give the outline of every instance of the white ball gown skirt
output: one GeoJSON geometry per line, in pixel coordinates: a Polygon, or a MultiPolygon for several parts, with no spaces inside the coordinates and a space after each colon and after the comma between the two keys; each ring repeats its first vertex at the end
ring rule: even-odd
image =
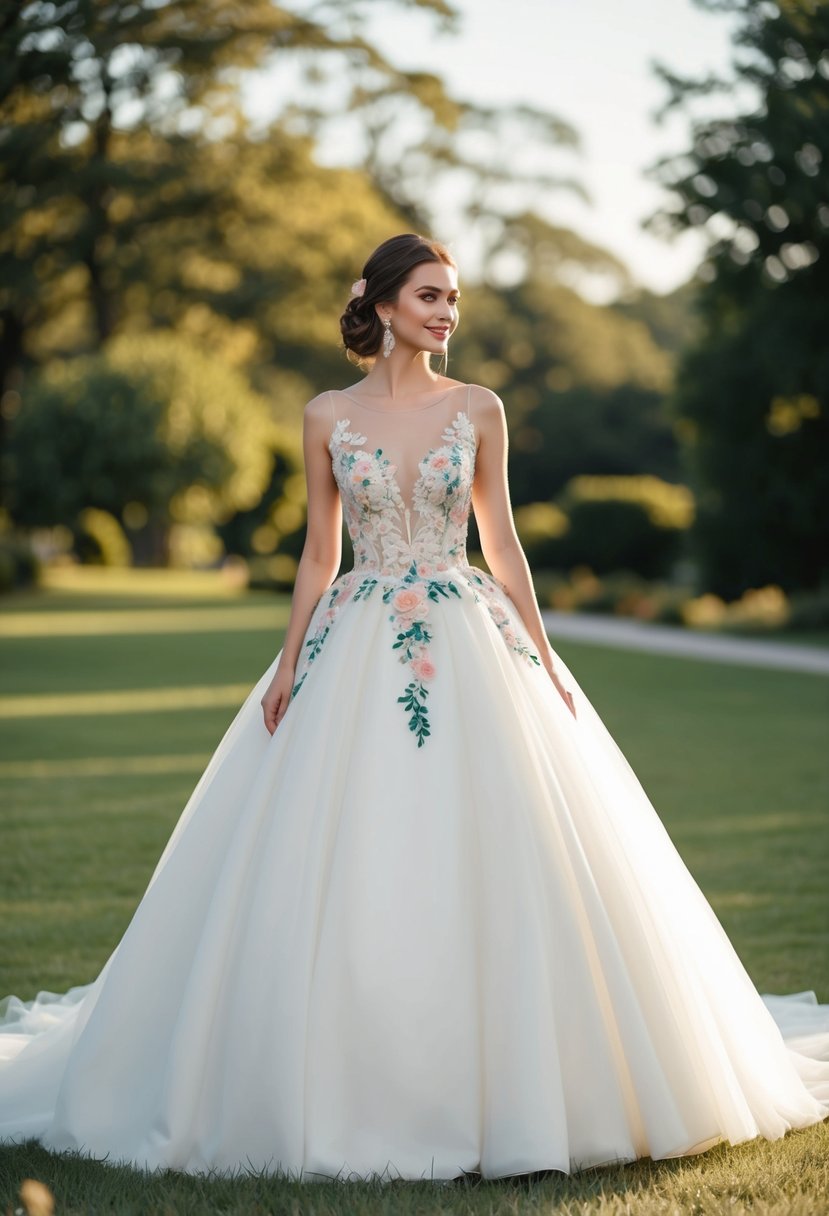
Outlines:
{"type": "Polygon", "coordinates": [[[808,992],[762,999],[632,771],[561,658],[557,664],[576,696],[575,720],[544,672],[505,645],[497,621],[468,591],[467,568],[453,572],[464,591],[435,605],[427,736],[419,747],[401,697],[406,681],[380,593],[347,605],[326,637],[327,596],[320,601],[305,636],[326,641],[273,737],[263,725],[260,701],[279,656],[251,691],[195,788],[124,936],[94,983],[30,1002],[7,999],[0,1039],[0,1138],[41,1142],[151,1169],[261,1171],[301,1178],[446,1179],[474,1170],[489,1178],[546,1169],[568,1172],[603,1163],[680,1156],[814,1124],[829,1115],[829,1009],[808,992]]]}

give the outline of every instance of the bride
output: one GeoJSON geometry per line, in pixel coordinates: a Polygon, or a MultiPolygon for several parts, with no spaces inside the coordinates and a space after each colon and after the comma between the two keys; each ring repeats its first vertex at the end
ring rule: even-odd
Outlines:
{"type": "Polygon", "coordinates": [[[460,319],[457,267],[444,246],[409,233],[382,243],[366,261],[340,322],[345,346],[370,369],[359,384],[318,394],[305,408],[303,431],[309,522],[284,645],[242,705],[182,812],[129,926],[97,978],[64,994],[9,1000],[0,1034],[0,1139],[30,1138],[141,1167],[187,1171],[253,1169],[301,1178],[451,1179],[473,1171],[489,1178],[553,1169],[567,1173],[602,1163],[683,1156],[815,1124],[829,1115],[829,1009],[808,993],[761,997],[627,762],[546,634],[510,509],[505,405],[491,390],[433,373],[429,356],[444,353],[460,319]],[[474,509],[488,571],[468,563],[465,536],[474,509]],[[353,544],[354,565],[339,576],[343,515],[353,544]]]}

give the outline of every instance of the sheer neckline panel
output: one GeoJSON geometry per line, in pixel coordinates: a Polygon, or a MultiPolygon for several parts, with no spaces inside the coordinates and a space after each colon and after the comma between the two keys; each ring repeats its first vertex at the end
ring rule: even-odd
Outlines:
{"type": "Polygon", "coordinates": [[[440,475],[449,485],[466,455],[474,463],[477,448],[475,429],[467,409],[460,408],[465,400],[451,391],[428,407],[404,411],[390,410],[352,410],[350,397],[345,402],[332,394],[332,430],[328,445],[333,457],[339,452],[362,458],[348,470],[366,483],[388,489],[390,502],[412,515],[417,515],[419,507],[429,508],[424,492],[426,484],[440,475]]]}
{"type": "Polygon", "coordinates": [[[346,397],[360,408],[371,412],[389,416],[393,415],[415,413],[430,409],[437,405],[455,392],[463,388],[470,388],[465,384],[453,385],[439,397],[427,404],[405,408],[384,409],[368,405],[359,400],[346,390],[334,390],[346,397]]]}

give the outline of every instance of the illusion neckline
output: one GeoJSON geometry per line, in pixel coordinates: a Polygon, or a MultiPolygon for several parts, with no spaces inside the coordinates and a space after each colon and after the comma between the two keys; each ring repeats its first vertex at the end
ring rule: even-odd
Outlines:
{"type": "MultiPolygon", "coordinates": [[[[355,454],[359,452],[369,458],[379,462],[380,474],[384,482],[390,486],[397,501],[396,505],[407,519],[418,511],[405,499],[396,475],[397,467],[384,452],[382,447],[373,452],[364,445],[366,437],[358,432],[345,434],[343,444],[338,435],[341,429],[351,424],[351,418],[338,419],[329,437],[328,448],[334,461],[334,448],[347,444],[355,454]]],[[[466,437],[471,439],[473,470],[477,459],[477,445],[474,425],[466,411],[458,410],[456,416],[444,429],[442,437],[446,442],[430,447],[417,463],[418,473],[410,492],[414,503],[417,487],[425,476],[423,466],[431,456],[464,441],[463,425],[459,419],[464,419],[469,429],[466,437]]]]}
{"type": "Polygon", "coordinates": [[[434,407],[455,391],[462,388],[470,387],[464,384],[453,385],[436,400],[425,405],[404,408],[384,409],[367,405],[363,402],[358,400],[345,390],[337,390],[360,407],[369,411],[389,415],[404,414],[414,412],[420,412],[434,407]]]}

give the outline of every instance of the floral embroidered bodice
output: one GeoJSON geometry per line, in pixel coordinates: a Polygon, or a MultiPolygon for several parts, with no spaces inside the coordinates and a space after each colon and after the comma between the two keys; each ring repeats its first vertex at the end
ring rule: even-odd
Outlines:
{"type": "Polygon", "coordinates": [[[419,747],[431,733],[427,709],[428,683],[437,676],[428,648],[433,636],[429,605],[465,595],[484,603],[509,648],[532,664],[541,663],[521,635],[505,586],[491,575],[469,565],[465,551],[476,458],[476,431],[470,415],[471,386],[458,386],[427,405],[413,410],[377,409],[362,404],[346,393],[330,394],[332,427],[328,445],[354,555],[354,567],[334,581],[316,607],[298,666],[292,697],[296,696],[344,604],[380,594],[389,611],[400,662],[408,665],[412,677],[398,701],[403,704],[419,747]]]}
{"type": "MultiPolygon", "coordinates": [[[[422,452],[415,471],[409,468],[403,478],[404,458],[411,462],[413,456],[388,456],[388,419],[373,440],[351,426],[350,417],[336,420],[329,444],[333,470],[340,489],[343,511],[353,548],[355,569],[371,568],[385,574],[405,574],[412,562],[442,568],[465,561],[465,546],[476,452],[475,431],[467,413],[458,410],[454,418],[447,422],[436,443],[422,452]]],[[[433,405],[422,411],[434,418],[433,405]]],[[[393,419],[399,431],[402,418],[393,419]]]]}

